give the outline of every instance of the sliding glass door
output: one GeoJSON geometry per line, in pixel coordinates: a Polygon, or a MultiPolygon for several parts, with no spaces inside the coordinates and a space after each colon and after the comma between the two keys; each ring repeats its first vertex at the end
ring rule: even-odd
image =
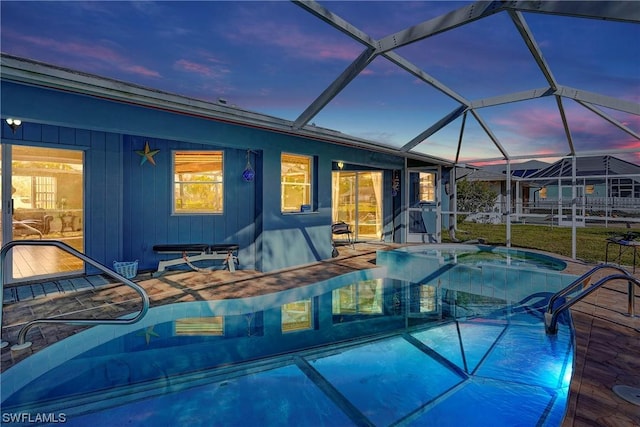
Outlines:
{"type": "MultiPolygon", "coordinates": [[[[2,212],[1,231],[2,242],[31,239],[43,240],[50,239],[60,240],[80,251],[84,250],[83,201],[83,151],[67,150],[2,144],[1,156],[2,172],[2,212]]],[[[10,252],[6,265],[5,278],[9,281],[30,279],[36,276],[58,276],[82,271],[83,263],[78,259],[56,248],[50,247],[17,246],[10,252]]]]}
{"type": "Polygon", "coordinates": [[[383,225],[383,211],[382,172],[358,171],[338,171],[333,173],[333,222],[343,221],[349,224],[354,232],[354,239],[359,240],[381,240],[383,225]]]}

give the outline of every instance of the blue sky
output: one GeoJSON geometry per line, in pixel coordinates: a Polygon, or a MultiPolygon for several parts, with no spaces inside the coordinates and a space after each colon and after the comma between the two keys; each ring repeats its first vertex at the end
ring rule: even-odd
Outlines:
{"type": "MultiPolygon", "coordinates": [[[[243,1],[155,2],[1,1],[1,52],[213,102],[221,97],[238,107],[293,120],[362,52],[364,46],[287,1],[255,2],[243,1]]],[[[473,100],[548,86],[543,76],[507,14],[500,13],[398,49],[398,53],[468,100],[473,100]]],[[[640,25],[635,24],[527,13],[523,15],[559,84],[640,104],[640,25]]],[[[311,121],[318,125],[399,148],[459,105],[455,101],[379,56],[311,121]]],[[[478,110],[509,155],[539,157],[546,153],[569,152],[554,97],[537,99],[478,110]]],[[[332,1],[321,4],[376,40],[465,5],[470,2],[332,1]]],[[[564,101],[577,153],[598,150],[635,150],[615,155],[640,164],[640,142],[568,98],[564,101]]],[[[478,123],[468,116],[460,160],[485,159],[501,156],[478,123]]],[[[461,123],[460,118],[416,147],[417,151],[453,160],[461,123]]],[[[634,131],[640,133],[640,117],[618,111],[602,109],[634,131]]]]}

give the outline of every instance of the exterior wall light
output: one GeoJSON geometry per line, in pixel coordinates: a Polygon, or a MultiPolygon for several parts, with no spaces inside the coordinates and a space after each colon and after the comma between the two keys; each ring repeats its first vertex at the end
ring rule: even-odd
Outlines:
{"type": "Polygon", "coordinates": [[[342,170],[344,167],[344,162],[340,161],[338,161],[337,164],[338,169],[342,170]]]}
{"type": "Polygon", "coordinates": [[[6,122],[11,129],[14,134],[19,126],[22,124],[21,120],[18,119],[8,118],[7,117],[6,122]]]}

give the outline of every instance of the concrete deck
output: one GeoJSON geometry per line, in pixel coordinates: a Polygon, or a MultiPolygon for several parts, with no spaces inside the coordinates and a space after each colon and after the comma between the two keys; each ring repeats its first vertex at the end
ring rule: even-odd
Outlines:
{"type": "MultiPolygon", "coordinates": [[[[623,427],[640,426],[640,407],[621,398],[612,391],[612,387],[619,384],[640,388],[640,289],[636,289],[636,317],[627,316],[627,281],[609,283],[572,307],[571,312],[576,330],[576,345],[575,368],[572,380],[567,414],[562,427],[610,426],[623,427]]],[[[306,285],[356,270],[374,267],[376,250],[390,248],[395,245],[357,244],[354,249],[344,246],[339,248],[341,255],[334,259],[305,266],[266,274],[254,271],[240,270],[233,273],[219,270],[208,272],[173,272],[157,278],[141,274],[136,280],[148,291],[152,307],[176,302],[247,297],[306,285]]],[[[33,319],[54,316],[72,317],[113,318],[139,309],[139,299],[133,291],[117,284],[102,284],[75,290],[71,282],[56,292],[43,293],[5,303],[2,322],[2,339],[14,344],[21,325],[33,319]]],[[[27,351],[15,352],[6,347],[1,352],[1,371],[6,370],[29,355],[82,329],[78,327],[58,324],[47,324],[33,328],[27,337],[34,345],[27,351]]],[[[569,261],[566,273],[582,274],[594,266],[569,261]]]]}

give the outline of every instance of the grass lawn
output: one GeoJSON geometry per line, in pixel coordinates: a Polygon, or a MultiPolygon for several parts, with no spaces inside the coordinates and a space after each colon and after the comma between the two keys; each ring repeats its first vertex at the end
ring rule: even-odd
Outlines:
{"type": "MultiPolygon", "coordinates": [[[[511,229],[511,243],[512,247],[542,250],[569,257],[572,255],[572,231],[570,227],[560,227],[556,226],[512,224],[511,229]]],[[[608,237],[627,234],[630,230],[624,227],[590,227],[577,228],[576,237],[576,255],[578,259],[592,263],[605,262],[606,241],[608,237]]],[[[506,242],[506,224],[482,224],[461,222],[456,232],[456,238],[463,241],[481,238],[485,239],[487,244],[505,246],[506,242]]],[[[628,266],[633,264],[633,253],[631,248],[622,248],[627,249],[622,258],[622,264],[628,266]]],[[[619,247],[612,244],[609,248],[609,262],[617,256],[619,247]]],[[[442,242],[451,242],[448,233],[444,229],[442,242]]]]}

